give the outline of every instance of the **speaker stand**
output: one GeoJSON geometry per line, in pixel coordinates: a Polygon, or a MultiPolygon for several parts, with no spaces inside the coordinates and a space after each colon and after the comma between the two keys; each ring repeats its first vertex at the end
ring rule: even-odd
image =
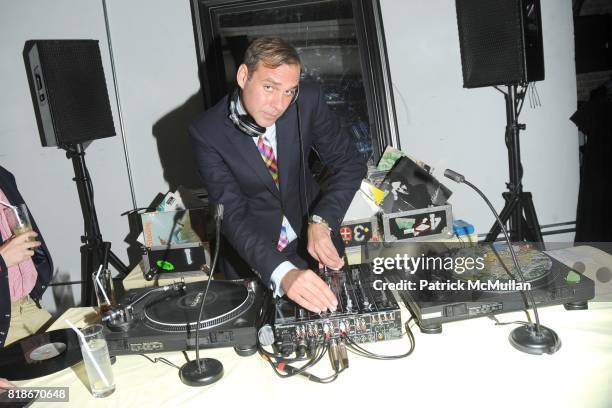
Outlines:
{"type": "MultiPolygon", "coordinates": [[[[104,242],[101,234],[94,203],[93,185],[85,162],[85,152],[82,143],[61,146],[66,152],[66,157],[72,160],[75,176],[72,180],[76,182],[84,223],[84,235],[80,237],[83,244],[80,248],[81,258],[81,306],[91,306],[95,304],[95,296],[92,275],[102,263],[104,250],[104,242]]],[[[109,250],[109,260],[122,277],[127,275],[128,269],[118,256],[109,250]]]]}
{"type": "MultiPolygon", "coordinates": [[[[506,204],[500,213],[500,218],[503,224],[510,224],[508,229],[511,241],[525,241],[543,243],[541,230],[533,203],[531,193],[523,191],[522,181],[523,171],[520,159],[519,131],[526,128],[524,124],[519,124],[518,119],[526,91],[526,86],[521,92],[517,94],[517,84],[507,86],[508,91],[504,93],[506,108],[506,123],[505,142],[508,150],[509,170],[509,176],[510,182],[506,184],[509,191],[502,194],[506,204]]],[[[495,222],[486,237],[484,242],[494,242],[501,231],[499,224],[495,222]]]]}

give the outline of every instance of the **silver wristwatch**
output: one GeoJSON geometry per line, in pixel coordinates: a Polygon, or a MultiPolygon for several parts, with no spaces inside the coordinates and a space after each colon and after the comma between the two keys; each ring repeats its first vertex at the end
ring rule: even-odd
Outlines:
{"type": "Polygon", "coordinates": [[[314,214],[310,216],[308,222],[310,224],[323,224],[327,226],[329,229],[329,223],[319,215],[314,214]]]}

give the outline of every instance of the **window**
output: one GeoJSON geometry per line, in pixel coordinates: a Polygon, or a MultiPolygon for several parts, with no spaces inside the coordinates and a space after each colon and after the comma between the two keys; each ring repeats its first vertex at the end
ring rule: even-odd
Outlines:
{"type": "Polygon", "coordinates": [[[302,79],[317,81],[323,89],[327,103],[340,118],[343,126],[348,129],[361,153],[376,163],[385,147],[389,145],[400,148],[383,32],[378,1],[367,0],[307,1],[234,1],[192,0],[194,25],[201,81],[206,107],[210,107],[235,87],[236,69],[242,61],[245,50],[253,39],[264,36],[279,36],[295,46],[300,54],[303,65],[302,79]]]}

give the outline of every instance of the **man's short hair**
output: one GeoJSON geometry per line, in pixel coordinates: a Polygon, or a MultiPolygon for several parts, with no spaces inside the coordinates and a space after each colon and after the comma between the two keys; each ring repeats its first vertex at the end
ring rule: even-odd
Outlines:
{"type": "Polygon", "coordinates": [[[279,37],[262,37],[253,41],[246,50],[243,63],[247,66],[249,78],[257,67],[257,65],[260,61],[265,66],[273,69],[285,64],[290,65],[297,65],[301,68],[301,63],[299,55],[294,47],[279,37]]]}

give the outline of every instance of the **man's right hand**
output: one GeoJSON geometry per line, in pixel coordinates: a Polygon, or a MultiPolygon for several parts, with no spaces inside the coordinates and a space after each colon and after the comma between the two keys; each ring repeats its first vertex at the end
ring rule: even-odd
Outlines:
{"type": "Polygon", "coordinates": [[[326,310],[335,311],[338,303],[335,296],[326,283],[315,273],[309,269],[292,269],[285,275],[281,281],[281,286],[287,296],[299,305],[306,309],[315,313],[320,313],[326,310]]]}
{"type": "Polygon", "coordinates": [[[34,249],[42,244],[38,241],[33,240],[39,235],[32,230],[9,239],[0,246],[0,254],[1,255],[8,268],[14,266],[30,258],[34,255],[34,249]]]}

